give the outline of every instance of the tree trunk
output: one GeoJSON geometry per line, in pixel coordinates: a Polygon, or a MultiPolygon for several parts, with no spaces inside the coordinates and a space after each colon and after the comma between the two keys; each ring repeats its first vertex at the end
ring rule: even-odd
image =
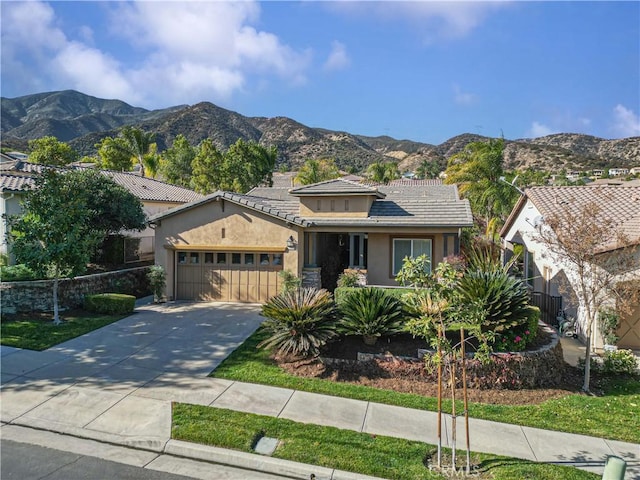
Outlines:
{"type": "Polygon", "coordinates": [[[58,290],[59,278],[58,271],[59,270],[55,269],[55,274],[53,286],[53,297],[54,319],[53,324],[57,326],[61,324],[59,316],[58,294],[58,290]]]}
{"type": "Polygon", "coordinates": [[[584,373],[584,377],[582,390],[585,392],[589,392],[590,388],[590,369],[591,347],[591,336],[589,333],[586,337],[585,363],[584,373]]]}

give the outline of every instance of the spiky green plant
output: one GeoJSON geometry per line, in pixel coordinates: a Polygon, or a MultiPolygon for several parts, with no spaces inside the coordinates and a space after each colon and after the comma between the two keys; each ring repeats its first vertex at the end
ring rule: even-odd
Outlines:
{"type": "Polygon", "coordinates": [[[318,354],[320,347],[336,334],[335,314],[335,305],[331,294],[324,289],[320,290],[313,288],[303,288],[283,292],[271,298],[262,308],[262,315],[267,318],[262,325],[271,335],[257,346],[262,347],[275,348],[282,354],[289,354],[306,357],[318,354]]]}
{"type": "Polygon", "coordinates": [[[498,269],[493,269],[488,271],[472,270],[459,279],[456,287],[463,304],[477,303],[482,310],[486,312],[486,316],[482,326],[482,330],[500,333],[516,326],[526,324],[531,314],[531,308],[529,304],[529,294],[527,288],[521,280],[511,276],[505,271],[498,269]]]}
{"type": "Polygon", "coordinates": [[[339,331],[348,335],[361,335],[365,337],[377,337],[396,334],[403,330],[403,306],[401,301],[387,293],[383,288],[368,287],[356,290],[347,296],[340,306],[341,319],[339,323],[339,331]]]}

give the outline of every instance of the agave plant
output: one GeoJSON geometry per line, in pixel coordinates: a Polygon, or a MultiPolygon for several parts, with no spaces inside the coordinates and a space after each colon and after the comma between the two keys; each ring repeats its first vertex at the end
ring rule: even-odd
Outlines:
{"type": "Polygon", "coordinates": [[[267,318],[262,325],[271,335],[257,346],[268,348],[276,348],[279,353],[306,357],[318,354],[320,347],[336,334],[335,314],[335,306],[331,295],[328,291],[311,288],[304,288],[286,291],[270,299],[262,308],[262,315],[267,318]]]}
{"type": "Polygon", "coordinates": [[[392,296],[380,288],[369,287],[356,290],[347,296],[340,306],[341,319],[339,323],[339,331],[348,335],[362,335],[366,344],[373,344],[379,336],[396,334],[403,330],[402,318],[403,314],[402,303],[398,298],[392,296]]]}

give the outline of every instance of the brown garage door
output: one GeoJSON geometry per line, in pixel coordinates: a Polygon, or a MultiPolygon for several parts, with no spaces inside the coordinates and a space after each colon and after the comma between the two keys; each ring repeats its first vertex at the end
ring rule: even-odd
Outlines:
{"type": "Polygon", "coordinates": [[[640,349],[640,306],[636,306],[630,314],[623,315],[617,332],[619,338],[617,345],[622,348],[635,349],[640,349]]]}
{"type": "Polygon", "coordinates": [[[178,257],[177,276],[177,299],[186,300],[211,301],[223,301],[253,303],[262,303],[280,291],[281,278],[277,275],[283,268],[283,257],[282,253],[220,251],[204,252],[181,252],[177,253],[178,257]]]}

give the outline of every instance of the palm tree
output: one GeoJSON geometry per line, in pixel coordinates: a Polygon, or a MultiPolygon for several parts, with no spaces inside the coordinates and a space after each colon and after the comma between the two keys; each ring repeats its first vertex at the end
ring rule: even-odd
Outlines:
{"type": "Polygon", "coordinates": [[[297,182],[303,185],[308,185],[337,178],[340,176],[340,172],[333,159],[323,159],[319,160],[315,159],[311,159],[306,161],[304,165],[300,169],[296,177],[297,182]]]}
{"type": "Polygon", "coordinates": [[[137,128],[126,126],[120,131],[120,136],[124,141],[121,147],[136,161],[140,167],[141,175],[145,177],[145,167],[154,175],[157,168],[157,159],[155,139],[155,134],[151,132],[145,132],[137,128]]]}
{"type": "Polygon", "coordinates": [[[481,218],[485,228],[495,226],[496,222],[491,220],[497,219],[501,225],[509,213],[517,196],[517,190],[500,179],[504,176],[503,164],[504,139],[491,139],[487,142],[471,142],[460,152],[449,159],[445,180],[446,184],[458,184],[461,194],[469,200],[474,215],[481,218]]]}
{"type": "Polygon", "coordinates": [[[376,162],[369,165],[367,169],[366,175],[369,180],[373,182],[388,184],[392,180],[399,178],[400,174],[396,162],[376,162]]]}

